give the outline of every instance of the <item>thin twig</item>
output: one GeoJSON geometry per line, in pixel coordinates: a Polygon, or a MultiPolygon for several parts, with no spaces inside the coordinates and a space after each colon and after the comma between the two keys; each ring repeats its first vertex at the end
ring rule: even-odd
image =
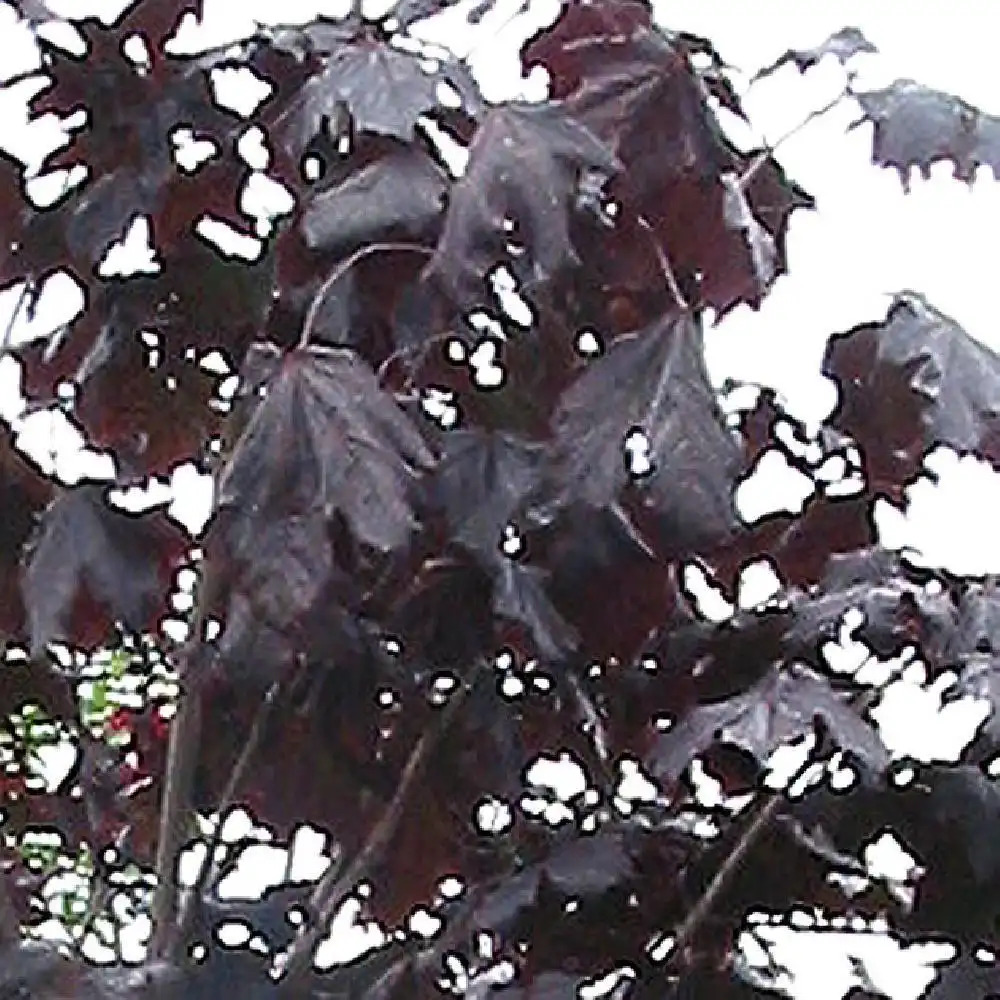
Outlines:
{"type": "Polygon", "coordinates": [[[151,958],[162,958],[170,940],[177,907],[176,867],[179,854],[186,837],[195,767],[201,732],[201,704],[199,692],[188,690],[179,700],[177,713],[170,729],[156,860],[157,883],[152,906],[153,935],[150,947],[151,958]]]}
{"type": "MultiPolygon", "coordinates": [[[[750,824],[744,828],[737,841],[695,904],[677,930],[671,952],[674,958],[682,954],[683,950],[689,945],[757,842],[788,803],[785,791],[775,791],[759,810],[750,824]]],[[[876,691],[861,691],[846,702],[860,712],[870,705],[877,695],[876,691]]],[[[791,788],[810,766],[808,758],[786,784],[785,789],[791,788]]]]}
{"type": "Polygon", "coordinates": [[[276,681],[270,687],[259,704],[246,740],[229,776],[220,798],[217,809],[218,818],[207,843],[206,855],[198,870],[194,883],[180,901],[171,934],[164,944],[164,957],[169,959],[177,947],[183,940],[206,886],[213,877],[218,867],[215,858],[216,851],[220,843],[225,814],[234,802],[250,762],[260,747],[270,716],[281,687],[280,681],[276,681]]]}
{"type": "Polygon", "coordinates": [[[13,331],[22,309],[29,297],[32,290],[32,282],[27,279],[25,280],[3,335],[3,340],[0,349],[5,352],[10,348],[10,342],[13,331]]]}
{"type": "Polygon", "coordinates": [[[676,932],[672,950],[674,956],[680,955],[696,934],[756,843],[783,806],[785,801],[781,794],[775,794],[759,810],[751,823],[745,827],[736,843],[676,932]]]}
{"type": "Polygon", "coordinates": [[[838,850],[833,842],[820,826],[811,831],[793,816],[787,815],[780,818],[780,824],[794,841],[819,859],[853,874],[868,877],[868,869],[855,857],[838,850]]]}
{"type": "Polygon", "coordinates": [[[343,873],[334,862],[317,884],[308,905],[311,918],[289,949],[283,970],[283,978],[294,986],[300,985],[311,969],[314,948],[344,898],[378,861],[395,834],[409,801],[410,794],[424,770],[433,751],[448,731],[482,671],[477,669],[477,676],[457,690],[413,747],[400,776],[395,794],[356,855],[343,873]]]}
{"type": "Polygon", "coordinates": [[[10,897],[6,881],[7,874],[0,868],[0,947],[17,943],[21,939],[20,924],[16,910],[10,897]]]}
{"type": "Polygon", "coordinates": [[[849,92],[846,88],[821,107],[810,112],[804,119],[781,135],[775,142],[769,144],[765,142],[765,147],[738,178],[737,186],[740,191],[745,191],[746,187],[761,168],[772,156],[775,150],[785,142],[796,134],[812,121],[828,112],[838,105],[849,92]]]}
{"type": "Polygon", "coordinates": [[[156,860],[157,883],[152,904],[153,933],[150,948],[150,957],[161,958],[172,936],[172,926],[177,913],[178,889],[176,882],[176,865],[181,848],[185,841],[190,814],[196,761],[200,744],[202,717],[200,692],[192,681],[189,668],[197,652],[203,649],[207,610],[214,595],[214,582],[210,565],[204,564],[189,635],[178,656],[178,671],[182,683],[187,682],[187,689],[179,696],[177,713],[170,727],[156,860]]]}
{"type": "Polygon", "coordinates": [[[368,244],[360,247],[338,263],[322,283],[314,296],[304,319],[300,338],[297,344],[297,349],[302,350],[309,344],[318,316],[326,298],[332,288],[353,266],[366,257],[378,252],[405,251],[421,252],[427,255],[434,253],[432,248],[415,243],[395,241],[368,244]]]}
{"type": "Polygon", "coordinates": [[[588,735],[602,771],[602,776],[610,789],[614,783],[614,773],[612,768],[608,737],[604,721],[597,706],[594,702],[577,672],[571,669],[566,675],[569,686],[583,719],[583,732],[588,735]]]}
{"type": "Polygon", "coordinates": [[[86,960],[87,956],[84,950],[86,943],[87,935],[93,931],[96,918],[101,915],[111,900],[114,893],[114,887],[105,879],[97,876],[91,888],[87,908],[81,920],[75,942],[74,949],[79,957],[86,960]]]}

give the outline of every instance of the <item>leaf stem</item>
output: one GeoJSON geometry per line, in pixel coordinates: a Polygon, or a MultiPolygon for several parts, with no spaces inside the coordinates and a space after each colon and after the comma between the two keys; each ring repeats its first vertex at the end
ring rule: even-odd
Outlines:
{"type": "Polygon", "coordinates": [[[691,307],[683,295],[668,257],[655,233],[651,224],[646,216],[640,214],[637,218],[639,226],[650,235],[653,248],[662,272],[673,297],[680,310],[687,311],[691,307]]]}
{"type": "Polygon", "coordinates": [[[0,350],[6,352],[10,347],[10,341],[14,328],[24,306],[28,300],[32,292],[32,282],[26,278],[5,329],[2,344],[0,344],[0,350]]]}
{"type": "Polygon", "coordinates": [[[566,675],[568,685],[582,717],[583,732],[588,735],[596,757],[602,771],[602,776],[609,788],[614,786],[614,773],[611,763],[608,735],[599,709],[586,689],[584,682],[575,670],[569,669],[566,675]]]}
{"type": "Polygon", "coordinates": [[[311,918],[289,949],[283,970],[283,978],[290,984],[292,990],[301,985],[311,969],[314,949],[345,895],[349,893],[379,859],[395,834],[402,819],[412,790],[423,773],[431,755],[448,731],[476,682],[474,677],[471,682],[461,686],[440,711],[414,745],[401,773],[394,796],[370,832],[365,842],[344,871],[334,862],[316,885],[308,905],[311,918]]]}
{"type": "Polygon", "coordinates": [[[379,252],[402,251],[420,252],[430,256],[434,249],[416,243],[399,241],[389,241],[363,245],[339,262],[324,280],[314,296],[304,319],[301,334],[295,349],[301,350],[308,346],[323,303],[333,286],[356,264],[365,258],[379,252]]]}

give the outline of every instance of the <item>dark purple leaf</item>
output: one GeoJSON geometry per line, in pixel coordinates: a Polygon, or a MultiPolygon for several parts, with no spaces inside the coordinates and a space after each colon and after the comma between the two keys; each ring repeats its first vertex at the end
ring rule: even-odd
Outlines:
{"type": "Polygon", "coordinates": [[[314,31],[307,43],[310,53],[318,58],[319,68],[298,90],[276,123],[286,136],[286,144],[294,155],[300,155],[314,137],[322,132],[325,122],[336,117],[339,104],[345,106],[351,115],[356,129],[394,137],[410,143],[415,137],[414,128],[419,117],[438,106],[437,86],[445,77],[441,72],[431,72],[422,67],[420,57],[373,37],[352,37],[352,27],[328,25],[322,35],[314,31]]]}
{"type": "Polygon", "coordinates": [[[995,839],[992,834],[1000,820],[1000,785],[988,776],[978,767],[971,765],[935,769],[927,779],[933,793],[931,808],[941,823],[959,831],[965,843],[966,857],[979,881],[984,884],[995,878],[1000,870],[1000,860],[995,849],[995,839]]]}
{"type": "Polygon", "coordinates": [[[516,985],[495,996],[504,997],[508,1000],[575,1000],[579,995],[580,978],[558,971],[545,971],[540,973],[525,985],[516,985]]]}
{"type": "Polygon", "coordinates": [[[118,621],[133,631],[152,627],[161,608],[164,612],[171,571],[184,550],[183,536],[158,513],[135,516],[109,506],[99,486],[84,486],[64,491],[43,514],[34,538],[29,542],[22,585],[28,616],[32,649],[38,654],[54,638],[81,644],[98,639],[93,630],[103,628],[96,609],[105,613],[103,629],[118,621]]]}
{"type": "Polygon", "coordinates": [[[995,961],[984,960],[971,953],[960,953],[956,961],[940,968],[937,977],[923,996],[923,1000],[990,1000],[1000,994],[1000,972],[995,961]]]}
{"type": "Polygon", "coordinates": [[[501,929],[510,924],[521,910],[534,905],[542,879],[546,879],[560,892],[568,897],[590,897],[599,895],[625,881],[634,871],[634,863],[622,833],[610,830],[602,830],[592,835],[574,835],[551,846],[548,856],[528,866],[518,874],[505,879],[499,887],[487,895],[476,911],[476,919],[480,926],[501,929]]]}
{"type": "Polygon", "coordinates": [[[637,429],[645,437],[652,469],[641,477],[636,489],[640,504],[666,517],[678,534],[698,540],[725,535],[736,523],[732,493],[741,458],[738,440],[724,425],[703,363],[701,331],[692,316],[668,316],[647,330],[618,339],[604,356],[594,361],[562,397],[553,420],[555,433],[548,509],[555,510],[577,502],[599,509],[610,508],[632,477],[627,463],[626,438],[637,429]]]}
{"type": "Polygon", "coordinates": [[[415,526],[410,500],[418,472],[431,466],[433,458],[418,431],[389,395],[381,390],[373,373],[352,351],[340,348],[308,347],[283,356],[271,345],[259,344],[253,352],[278,367],[264,397],[239,440],[219,482],[219,507],[233,507],[254,526],[264,511],[342,513],[355,536],[376,549],[387,550],[404,543],[415,526]]]}
{"type": "Polygon", "coordinates": [[[842,396],[833,421],[856,439],[864,451],[868,475],[877,482],[898,483],[916,471],[925,452],[941,443],[957,450],[977,450],[993,441],[1000,423],[1000,356],[970,337],[954,320],[934,308],[920,295],[909,292],[897,294],[884,322],[862,325],[832,338],[824,355],[823,372],[837,381],[842,396]]]}
{"type": "Polygon", "coordinates": [[[792,596],[793,621],[786,636],[790,641],[806,645],[826,640],[836,640],[839,626],[845,613],[852,608],[860,609],[866,618],[855,636],[873,647],[880,655],[889,656],[906,643],[926,641],[928,650],[940,649],[948,644],[956,624],[956,609],[947,593],[928,592],[923,583],[909,575],[898,556],[876,546],[853,552],[832,555],[826,575],[809,596],[792,596]]]}
{"type": "Polygon", "coordinates": [[[533,638],[539,654],[546,660],[558,660],[576,643],[577,637],[574,630],[559,614],[552,604],[544,588],[550,575],[547,570],[522,564],[499,556],[495,563],[493,609],[498,618],[522,624],[533,638]]]}
{"type": "Polygon", "coordinates": [[[987,114],[956,96],[926,87],[909,79],[898,79],[886,88],[853,94],[864,114],[851,128],[869,122],[874,126],[872,159],[877,165],[896,168],[905,189],[909,190],[909,172],[916,165],[926,179],[930,175],[930,168],[936,161],[947,160],[953,162],[955,178],[971,183],[979,166],[989,166],[995,178],[1000,178],[1000,117],[987,114]]]}
{"type": "Polygon", "coordinates": [[[789,49],[773,63],[754,74],[752,81],[771,75],[780,68],[790,62],[794,63],[801,73],[815,66],[827,55],[832,55],[843,65],[860,53],[877,53],[877,49],[857,27],[844,27],[833,33],[817,46],[806,49],[789,49]]]}
{"type": "Polygon", "coordinates": [[[867,767],[876,772],[884,770],[890,761],[888,752],[874,731],[824,677],[802,666],[773,669],[750,690],[719,703],[703,705],[694,709],[658,740],[650,761],[652,773],[676,781],[695,755],[702,753],[717,742],[741,747],[762,764],[779,747],[814,731],[816,718],[822,719],[837,744],[857,756],[867,767]]]}
{"type": "Polygon", "coordinates": [[[468,169],[452,189],[442,234],[429,270],[460,298],[467,294],[483,296],[485,272],[492,266],[507,258],[506,244],[514,237],[504,226],[507,219],[516,226],[516,240],[524,244],[536,278],[547,278],[576,259],[570,236],[569,219],[577,178],[587,168],[611,175],[618,167],[614,156],[591,132],[557,104],[511,104],[490,108],[470,142],[468,169]]]}
{"type": "Polygon", "coordinates": [[[422,239],[435,232],[444,207],[447,178],[427,155],[414,148],[398,150],[365,166],[342,181],[314,196],[307,204],[302,217],[302,233],[309,248],[327,250],[345,248],[388,236],[422,239]]]}
{"type": "Polygon", "coordinates": [[[504,526],[508,524],[523,501],[537,485],[543,447],[505,432],[487,432],[473,428],[450,432],[443,437],[443,452],[431,484],[432,497],[445,511],[453,538],[469,549],[493,556],[497,552],[504,526]]]}

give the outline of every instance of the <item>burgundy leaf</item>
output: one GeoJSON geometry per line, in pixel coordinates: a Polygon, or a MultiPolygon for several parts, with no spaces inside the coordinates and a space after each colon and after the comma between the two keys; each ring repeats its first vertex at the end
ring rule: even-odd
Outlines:
{"type": "Polygon", "coordinates": [[[539,481],[539,463],[544,450],[541,445],[529,442],[511,434],[470,429],[450,432],[444,436],[442,457],[431,483],[432,497],[445,511],[453,538],[468,548],[493,556],[501,542],[503,529],[539,481]]]}
{"type": "Polygon", "coordinates": [[[333,571],[333,552],[324,518],[316,514],[306,514],[273,521],[254,534],[252,551],[243,553],[249,568],[240,585],[251,595],[253,610],[260,620],[279,629],[295,621],[314,605],[333,571]]]}
{"type": "Polygon", "coordinates": [[[864,612],[865,622],[854,635],[872,646],[880,655],[889,656],[907,643],[926,641],[928,650],[939,649],[948,644],[956,625],[956,609],[947,593],[928,592],[920,580],[913,579],[897,556],[876,546],[854,552],[832,555],[826,575],[806,599],[792,597],[794,619],[787,636],[793,642],[807,644],[825,640],[836,641],[838,629],[844,614],[852,607],[864,612]]]}
{"type": "Polygon", "coordinates": [[[961,596],[958,606],[958,615],[956,624],[943,651],[944,657],[957,658],[974,653],[1000,653],[1000,595],[995,581],[988,581],[984,584],[971,583],[961,596]]]}
{"type": "Polygon", "coordinates": [[[296,92],[276,123],[286,134],[286,143],[294,155],[300,155],[312,139],[321,133],[325,122],[336,117],[338,105],[344,105],[352,117],[356,129],[395,137],[410,143],[415,137],[414,128],[419,117],[438,106],[437,86],[445,77],[441,72],[431,72],[422,67],[420,57],[374,37],[364,37],[353,24],[333,25],[328,23],[306,31],[302,43],[318,63],[318,68],[296,92]]]}
{"type": "Polygon", "coordinates": [[[970,949],[966,954],[960,952],[957,960],[939,969],[937,977],[924,996],[925,1000],[987,1000],[991,997],[1000,994],[1000,970],[995,961],[970,952],[980,949],[970,949]]]}
{"type": "Polygon", "coordinates": [[[609,189],[621,206],[620,217],[603,255],[595,257],[592,264],[606,283],[641,289],[658,280],[659,266],[653,244],[666,255],[684,294],[723,313],[742,301],[758,305],[776,275],[785,272],[784,235],[792,210],[813,205],[807,193],[787,180],[773,157],[755,166],[755,153],[742,155],[726,141],[708,103],[705,84],[692,65],[690,36],[659,32],[650,25],[648,6],[624,0],[603,4],[573,3],[554,27],[534,40],[524,56],[528,64],[539,61],[553,74],[555,95],[566,99],[567,109],[612,149],[625,168],[609,189]],[[759,225],[774,244],[769,267],[759,267],[759,250],[764,244],[759,225]],[[733,184],[745,185],[746,209],[732,202],[733,184]],[[747,223],[754,220],[755,242],[747,244],[747,223]],[[752,171],[744,183],[735,180],[752,171]]]}
{"type": "Polygon", "coordinates": [[[601,830],[595,834],[571,837],[551,846],[543,859],[527,866],[519,874],[507,879],[484,898],[477,908],[476,917],[481,926],[499,930],[510,924],[520,911],[534,905],[542,879],[546,879],[559,891],[569,897],[598,895],[624,882],[634,871],[634,863],[624,836],[614,830],[601,830]]]}
{"type": "Polygon", "coordinates": [[[965,764],[957,766],[937,769],[929,778],[934,795],[932,809],[941,823],[958,829],[963,836],[967,861],[971,864],[975,876],[982,884],[995,878],[998,873],[998,858],[990,842],[989,832],[1000,819],[1000,786],[977,766],[965,764]]]}
{"type": "Polygon", "coordinates": [[[933,307],[921,296],[907,291],[896,296],[884,322],[863,325],[832,338],[824,355],[823,373],[837,380],[842,398],[833,421],[855,438],[865,453],[868,475],[876,482],[899,483],[918,469],[924,452],[942,443],[958,450],[978,450],[997,433],[1000,414],[1000,357],[967,335],[955,321],[933,307]]]}
{"type": "Polygon", "coordinates": [[[526,628],[541,656],[548,661],[561,659],[567,650],[574,646],[577,638],[574,630],[561,616],[552,604],[545,588],[550,576],[547,570],[523,564],[497,556],[495,561],[493,611],[500,619],[519,623],[526,628]]]}

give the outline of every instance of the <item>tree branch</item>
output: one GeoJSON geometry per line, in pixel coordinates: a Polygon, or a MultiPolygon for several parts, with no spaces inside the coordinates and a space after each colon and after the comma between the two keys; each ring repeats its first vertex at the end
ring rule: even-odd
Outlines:
{"type": "Polygon", "coordinates": [[[189,690],[181,695],[176,716],[170,729],[156,862],[157,883],[152,904],[153,935],[150,946],[150,957],[155,959],[164,957],[170,938],[177,909],[176,867],[179,854],[186,838],[186,829],[189,816],[195,764],[201,735],[201,705],[198,692],[189,690]]]}
{"type": "Polygon", "coordinates": [[[6,881],[6,873],[0,870],[0,950],[5,946],[18,943],[21,939],[20,926],[20,921],[13,903],[10,897],[6,881]]]}
{"type": "MultiPolygon", "coordinates": [[[[761,836],[776,819],[788,801],[783,791],[775,791],[759,810],[750,824],[744,828],[737,841],[691,910],[677,929],[672,949],[672,955],[675,959],[691,942],[761,836]]],[[[858,693],[847,702],[860,712],[877,697],[877,690],[858,693]]],[[[810,766],[808,758],[791,778],[784,788],[790,788],[794,783],[810,766]]],[[[676,984],[670,996],[676,995],[676,984]]]]}
{"type": "Polygon", "coordinates": [[[169,959],[183,940],[206,886],[212,878],[218,867],[215,860],[215,853],[220,843],[225,814],[233,803],[251,760],[259,749],[272,711],[281,687],[280,681],[275,681],[265,694],[258,707],[245,743],[235,762],[219,801],[217,810],[218,818],[207,844],[206,856],[199,868],[194,884],[183,896],[178,904],[176,919],[170,926],[170,933],[163,945],[162,957],[169,959]]]}
{"type": "Polygon", "coordinates": [[[691,942],[723,893],[739,870],[749,853],[779,812],[784,802],[782,794],[774,794],[759,810],[751,823],[745,827],[736,843],[676,932],[672,952],[674,956],[680,955],[691,942]]]}
{"type": "Polygon", "coordinates": [[[290,947],[283,967],[283,978],[293,989],[301,984],[311,970],[314,949],[345,895],[349,893],[379,859],[395,834],[407,806],[412,790],[423,773],[431,755],[450,728],[478,679],[486,673],[477,665],[476,676],[458,689],[416,742],[401,773],[395,794],[362,846],[344,872],[334,861],[317,884],[308,904],[311,918],[290,947]]]}
{"type": "Polygon", "coordinates": [[[743,191],[765,163],[769,160],[777,148],[800,131],[813,120],[827,113],[837,106],[850,91],[846,88],[821,107],[810,112],[804,119],[781,135],[775,142],[769,144],[765,142],[765,148],[750,164],[738,178],[738,188],[743,191]]]}

